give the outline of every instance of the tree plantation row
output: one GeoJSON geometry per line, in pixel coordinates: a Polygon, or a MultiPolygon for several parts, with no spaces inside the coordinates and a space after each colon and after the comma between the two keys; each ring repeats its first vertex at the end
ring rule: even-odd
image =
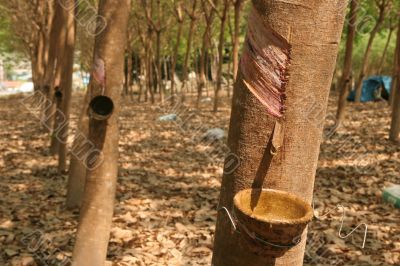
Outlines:
{"type": "MultiPolygon", "coordinates": [[[[0,32],[1,86],[14,75],[23,63],[29,62],[33,89],[19,101],[29,113],[37,118],[38,129],[32,135],[47,135],[46,158],[57,158],[57,177],[65,176],[66,193],[62,206],[66,206],[66,212],[80,212],[73,241],[73,250],[66,261],[49,264],[81,266],[103,266],[110,254],[110,242],[120,177],[126,163],[140,165],[137,156],[153,156],[143,152],[143,146],[132,138],[133,151],[121,150],[121,140],[126,138],[122,124],[141,125],[146,131],[147,123],[175,123],[182,131],[193,130],[190,125],[192,116],[209,114],[206,124],[222,115],[227,101],[230,112],[229,132],[225,144],[223,125],[219,125],[200,137],[192,136],[193,146],[208,140],[210,146],[221,144],[225,160],[221,172],[220,195],[214,218],[212,241],[212,265],[303,265],[306,250],[310,248],[307,229],[310,223],[315,218],[314,189],[320,145],[342,136],[345,129],[358,122],[361,134],[367,130],[357,116],[372,106],[382,106],[383,119],[391,122],[382,129],[387,137],[381,157],[398,155],[400,127],[400,2],[393,0],[340,0],[330,1],[308,0],[289,1],[279,0],[40,0],[0,1],[0,32]],[[330,92],[336,103],[334,121],[324,130],[330,92]],[[132,112],[138,107],[151,111],[145,123],[139,120],[144,114],[132,112]],[[156,119],[150,117],[164,108],[169,111],[156,119]],[[79,97],[78,111],[73,103],[79,97]],[[356,115],[348,110],[362,110],[356,115]]],[[[167,131],[158,128],[156,142],[161,142],[165,136],[179,148],[190,149],[185,141],[174,140],[167,131]]],[[[357,151],[351,166],[373,172],[367,165],[358,166],[357,161],[364,153],[357,151]]],[[[400,200],[394,191],[389,200],[396,206],[400,200]]],[[[128,133],[146,141],[137,128],[128,133]]],[[[338,155],[338,161],[331,162],[340,171],[339,163],[345,156],[338,155]]],[[[8,249],[4,257],[11,258],[16,255],[8,249]]],[[[176,158],[168,157],[168,165],[174,165],[176,158]]],[[[400,260],[398,256],[391,258],[394,266],[400,260]]],[[[397,249],[400,242],[394,238],[392,245],[397,249]]],[[[172,151],[165,147],[159,149],[163,154],[172,151]]],[[[338,236],[345,239],[342,235],[343,219],[338,236]]],[[[151,171],[142,169],[151,180],[151,171]]],[[[365,223],[365,228],[364,249],[368,228],[365,223]]],[[[176,222],[178,232],[184,226],[176,222]]],[[[332,148],[338,154],[341,146],[332,148]]],[[[133,211],[128,215],[141,217],[133,211]]],[[[197,160],[188,156],[186,161],[197,160]]],[[[344,189],[339,185],[331,189],[344,189]]]]}

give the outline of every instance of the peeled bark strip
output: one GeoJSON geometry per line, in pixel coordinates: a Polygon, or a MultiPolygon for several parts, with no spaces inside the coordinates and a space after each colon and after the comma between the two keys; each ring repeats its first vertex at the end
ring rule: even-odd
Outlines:
{"type": "Polygon", "coordinates": [[[247,39],[245,49],[241,59],[241,69],[245,83],[248,88],[266,107],[268,113],[278,118],[282,117],[284,112],[285,88],[287,80],[287,70],[290,63],[290,44],[283,38],[276,33],[267,25],[265,25],[257,11],[253,9],[249,17],[247,39]]]}
{"type": "Polygon", "coordinates": [[[99,16],[104,18],[106,22],[106,27],[96,38],[94,52],[98,60],[104,61],[104,94],[100,88],[101,84],[94,79],[93,74],[91,81],[91,99],[101,94],[112,100],[114,108],[112,114],[107,120],[97,121],[92,117],[89,124],[89,139],[101,153],[103,156],[89,158],[88,164],[91,159],[98,159],[88,166],[97,166],[89,168],[86,180],[85,189],[76,241],[71,262],[73,266],[103,266],[106,258],[113,213],[118,167],[118,141],[119,137],[118,126],[118,119],[120,99],[123,86],[124,52],[126,43],[128,18],[130,10],[130,0],[99,0],[99,16]]]}
{"type": "MultiPolygon", "coordinates": [[[[331,1],[310,0],[280,1],[252,0],[253,4],[260,17],[261,21],[271,29],[259,37],[264,39],[260,44],[272,42],[275,38],[284,39],[290,44],[290,66],[286,71],[287,81],[285,87],[286,98],[285,102],[286,110],[284,117],[277,119],[279,109],[266,110],[266,106],[246,86],[244,80],[247,65],[241,65],[234,91],[233,102],[228,143],[231,153],[239,157],[240,163],[234,171],[225,171],[222,182],[219,208],[224,207],[232,209],[234,195],[241,190],[253,187],[255,183],[262,184],[264,188],[277,189],[295,194],[310,203],[312,199],[314,180],[322,134],[322,127],[342,29],[344,20],[344,13],[347,1],[343,0],[331,1]],[[278,119],[284,133],[280,152],[267,164],[271,147],[272,132],[278,119]]],[[[231,223],[225,212],[220,211],[218,215],[214,247],[213,262],[214,266],[231,265],[239,266],[276,265],[302,265],[306,240],[306,232],[301,239],[301,243],[277,259],[271,256],[258,256],[250,251],[252,247],[240,244],[240,235],[233,233],[231,223]]],[[[262,75],[269,80],[276,80],[281,70],[278,63],[280,57],[276,57],[264,68],[270,70],[262,75]]],[[[272,82],[267,89],[278,94],[278,90],[272,82]]],[[[273,99],[264,99],[268,106],[279,107],[272,104],[273,99]]],[[[279,46],[278,53],[286,54],[284,51],[286,46],[279,46]]],[[[246,83],[258,81],[249,78],[248,72],[246,83]]],[[[227,160],[226,167],[232,162],[227,160]]],[[[261,29],[262,25],[258,25],[256,29],[261,29]]],[[[253,65],[259,61],[253,61],[253,65]]]]}

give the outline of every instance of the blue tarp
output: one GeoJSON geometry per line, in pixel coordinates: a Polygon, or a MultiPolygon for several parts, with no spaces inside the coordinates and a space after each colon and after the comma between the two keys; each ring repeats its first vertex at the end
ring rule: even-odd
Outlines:
{"type": "MultiPolygon", "coordinates": [[[[372,76],[363,81],[361,100],[361,102],[365,102],[374,101],[380,99],[381,97],[387,99],[390,94],[390,93],[392,78],[388,76],[372,76]],[[381,95],[378,94],[379,90],[382,86],[384,89],[384,92],[382,89],[381,95]]],[[[348,101],[354,101],[355,97],[355,90],[353,89],[350,93],[348,99],[348,101]]]]}

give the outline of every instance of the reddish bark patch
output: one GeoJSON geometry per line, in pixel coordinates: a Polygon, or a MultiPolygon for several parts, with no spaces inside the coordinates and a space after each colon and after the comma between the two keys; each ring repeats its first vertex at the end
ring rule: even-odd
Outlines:
{"type": "Polygon", "coordinates": [[[287,40],[274,31],[271,27],[264,23],[257,11],[253,9],[249,17],[249,23],[247,37],[243,54],[241,58],[241,71],[244,78],[243,80],[248,89],[255,95],[266,108],[268,113],[277,118],[283,117],[285,110],[285,106],[284,102],[286,98],[285,89],[288,78],[288,67],[290,63],[290,53],[291,47],[287,40]]]}

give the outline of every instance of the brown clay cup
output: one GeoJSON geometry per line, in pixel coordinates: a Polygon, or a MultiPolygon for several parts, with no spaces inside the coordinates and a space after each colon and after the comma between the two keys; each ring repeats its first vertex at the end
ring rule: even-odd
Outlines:
{"type": "Polygon", "coordinates": [[[233,211],[238,223],[238,228],[241,233],[242,244],[250,248],[252,252],[261,255],[266,255],[275,257],[279,257],[298,244],[305,229],[313,217],[313,211],[310,205],[299,197],[293,194],[283,191],[268,189],[246,189],[237,193],[234,198],[234,207],[233,211]],[[248,234],[253,234],[253,237],[248,234]]]}

